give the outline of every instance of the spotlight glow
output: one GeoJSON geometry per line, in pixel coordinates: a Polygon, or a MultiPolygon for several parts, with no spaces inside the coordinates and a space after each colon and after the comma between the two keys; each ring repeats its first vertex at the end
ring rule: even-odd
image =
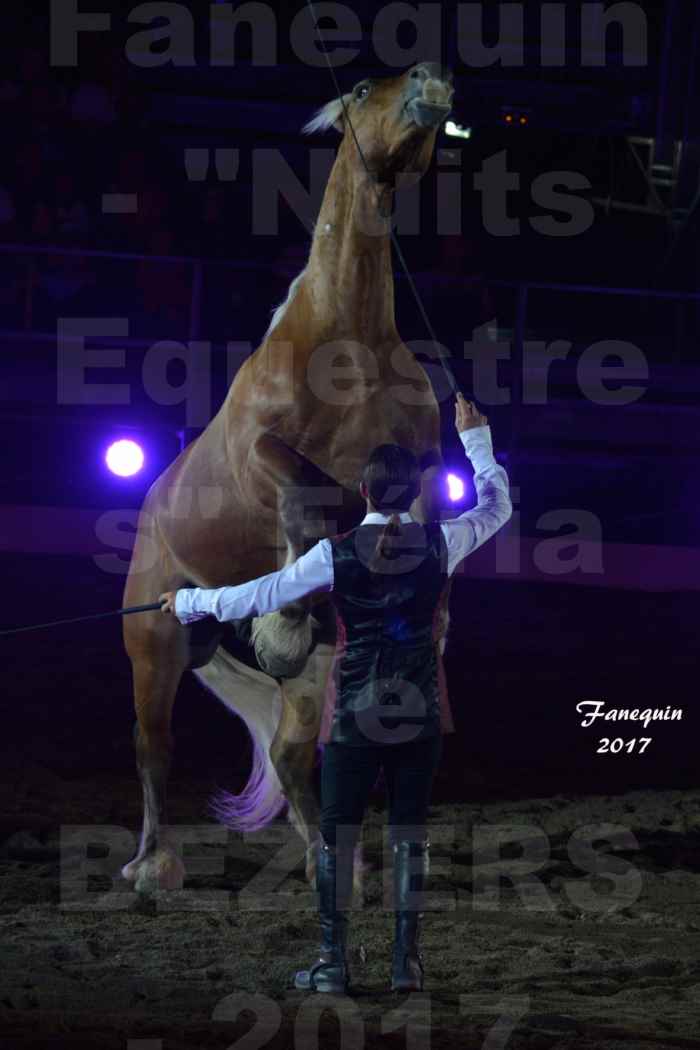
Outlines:
{"type": "Polygon", "coordinates": [[[139,472],[144,464],[144,452],[136,442],[128,439],[122,439],[111,444],[106,453],[105,460],[108,467],[113,473],[121,477],[129,477],[139,472]]]}
{"type": "Polygon", "coordinates": [[[464,496],[465,492],[465,488],[463,480],[458,476],[452,473],[448,473],[446,480],[449,499],[454,502],[461,500],[464,496]]]}

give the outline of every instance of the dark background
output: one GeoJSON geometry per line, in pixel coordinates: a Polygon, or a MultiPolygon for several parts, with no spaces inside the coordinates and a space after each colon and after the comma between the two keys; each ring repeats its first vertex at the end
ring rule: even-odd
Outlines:
{"type": "MultiPolygon", "coordinates": [[[[621,34],[611,29],[604,68],[582,66],[578,3],[567,5],[567,58],[564,68],[542,67],[538,5],[527,5],[526,66],[467,68],[456,48],[455,5],[441,4],[445,61],[456,69],[455,121],[473,130],[468,141],[440,136],[437,148],[452,153],[451,165],[435,163],[420,187],[421,231],[400,241],[440,341],[456,355],[455,372],[467,391],[473,378],[458,355],[475,327],[489,323],[505,341],[516,337],[519,282],[640,290],[637,295],[531,289],[521,337],[572,342],[569,358],[553,365],[547,405],[519,405],[516,366],[501,368],[501,384],[514,387],[514,404],[487,407],[498,449],[520,491],[520,528],[525,539],[541,538],[540,515],[553,508],[585,508],[600,520],[608,566],[616,562],[611,544],[630,548],[635,571],[592,587],[578,575],[532,579],[460,578],[454,587],[447,665],[457,732],[449,741],[439,792],[452,799],[695,785],[695,600],[698,587],[698,301],[657,297],[658,292],[698,293],[699,149],[697,91],[698,8],[687,0],[646,8],[649,60],[642,68],[623,64],[621,34]],[[605,338],[629,341],[642,350],[650,367],[643,397],[625,408],[593,405],[580,392],[574,366],[584,348],[605,338]],[[580,699],[602,699],[615,707],[683,706],[684,723],[657,724],[646,755],[595,755],[596,729],[581,729],[574,708],[580,699]],[[588,178],[596,222],[576,237],[542,237],[528,221],[542,213],[529,196],[534,178],[553,169],[577,172],[588,178]],[[522,188],[509,195],[509,215],[522,221],[518,237],[494,237],[484,227],[473,175],[502,149],[522,188]],[[651,560],[661,578],[669,550],[688,561],[687,578],[660,591],[647,590],[651,560]],[[461,185],[438,206],[438,180],[447,170],[462,172],[461,185]],[[438,235],[437,219],[462,208],[461,234],[438,235]],[[527,115],[527,125],[505,123],[507,113],[527,115]]],[[[142,357],[156,339],[208,341],[213,351],[212,415],[228,388],[227,339],[258,345],[270,313],[305,262],[314,212],[301,219],[281,200],[275,234],[253,231],[253,149],[278,150],[307,187],[310,149],[334,149],[336,137],[303,138],[299,127],[334,93],[328,70],[302,65],[289,45],[289,26],[300,4],[279,8],[276,65],[252,65],[252,39],[244,29],[236,39],[236,66],[211,68],[205,12],[195,13],[195,64],[139,68],[125,58],[124,43],[141,28],[125,20],[130,8],[105,2],[92,10],[112,10],[113,30],[81,35],[77,69],[51,65],[46,8],[2,11],[0,88],[3,158],[0,164],[0,391],[2,627],[119,608],[125,572],[106,573],[69,533],[57,536],[46,508],[137,509],[149,483],[198,430],[186,424],[183,404],[156,405],[139,382],[142,357]],[[90,346],[126,347],[124,369],[92,372],[91,381],[132,383],[129,404],[74,405],[57,398],[57,323],[74,317],[127,318],[128,335],[90,339],[90,346]],[[142,441],[149,455],[144,473],[130,482],[111,478],[101,465],[105,445],[128,432],[142,441]],[[189,150],[239,150],[236,180],[219,179],[213,161],[203,179],[189,150]],[[140,207],[133,216],[104,213],[103,193],[137,193],[140,207]]],[[[116,619],[1,639],[4,684],[4,744],[10,756],[48,765],[65,775],[124,771],[132,766],[130,674],[116,619]]],[[[190,678],[183,682],[176,710],[177,771],[219,771],[225,785],[245,782],[250,745],[240,725],[190,678]]],[[[357,59],[337,72],[344,91],[365,76],[391,73],[371,45],[375,4],[353,4],[366,30],[357,59]]],[[[404,340],[428,338],[403,276],[397,271],[397,318],[404,340]]],[[[446,456],[460,465],[449,399],[443,416],[446,456]]],[[[487,38],[496,40],[495,4],[486,16],[487,38]]],[[[407,49],[414,43],[410,26],[398,37],[407,49]]],[[[183,380],[174,364],[170,382],[183,380]]]]}

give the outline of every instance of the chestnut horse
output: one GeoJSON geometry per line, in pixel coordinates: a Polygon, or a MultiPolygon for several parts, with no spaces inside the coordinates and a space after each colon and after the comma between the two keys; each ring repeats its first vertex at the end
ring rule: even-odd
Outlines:
{"type": "MultiPolygon", "coordinates": [[[[309,542],[356,524],[365,509],[358,490],[361,469],[375,446],[390,441],[412,449],[425,465],[421,494],[411,510],[420,521],[434,516],[434,479],[441,465],[439,408],[426,373],[399,337],[395,323],[390,231],[392,195],[401,174],[422,175],[430,162],[438,128],[450,112],[453,91],[450,73],[434,63],[420,63],[400,76],[358,83],[352,92],[324,106],[305,128],[308,133],[335,127],[343,135],[316,224],[307,265],[290,286],[286,301],[275,311],[262,343],[238,371],[220,411],[150,488],[142,506],[123,604],[150,603],[161,592],[187,586],[234,585],[273,571],[302,555],[309,542]]],[[[167,837],[166,784],[172,753],[171,714],[180,678],[188,668],[247,725],[254,744],[253,772],[241,795],[222,795],[215,810],[220,821],[243,832],[264,826],[288,803],[288,818],[306,843],[306,876],[314,884],[318,813],[312,778],[325,694],[335,650],[335,620],[327,594],[253,620],[249,639],[258,662],[237,659],[220,641],[231,628],[208,619],[186,627],[156,611],[124,619],[124,640],[133,668],[136,762],[143,788],[144,820],[139,850],[122,873],[140,889],[181,887],[184,875],[182,863],[167,837]]]]}

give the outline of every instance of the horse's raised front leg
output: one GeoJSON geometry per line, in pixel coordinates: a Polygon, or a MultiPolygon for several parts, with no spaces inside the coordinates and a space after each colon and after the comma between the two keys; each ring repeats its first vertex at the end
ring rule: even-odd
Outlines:
{"type": "MultiPolygon", "coordinates": [[[[258,499],[274,511],[277,531],[274,541],[276,548],[285,554],[276,567],[293,562],[319,537],[338,530],[333,527],[343,506],[343,492],[337,484],[303,456],[271,434],[264,434],[257,439],[251,452],[251,475],[258,499]]],[[[303,598],[288,604],[279,610],[255,619],[252,628],[252,640],[258,661],[262,669],[274,677],[285,680],[295,678],[303,672],[312,643],[312,624],[309,618],[311,598],[303,598]]]]}

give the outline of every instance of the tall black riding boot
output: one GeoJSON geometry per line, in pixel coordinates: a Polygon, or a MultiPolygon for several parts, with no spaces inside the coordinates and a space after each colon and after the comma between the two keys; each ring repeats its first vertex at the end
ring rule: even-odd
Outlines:
{"type": "Polygon", "coordinates": [[[393,871],[395,926],[395,937],[393,949],[391,991],[422,991],[424,973],[423,958],[418,949],[418,935],[421,910],[424,905],[424,887],[429,868],[429,839],[421,841],[406,839],[393,843],[393,871]]]}
{"type": "Polygon", "coordinates": [[[317,884],[319,896],[319,913],[322,937],[319,959],[307,970],[296,972],[293,985],[298,989],[336,994],[345,993],[350,982],[346,958],[346,938],[348,922],[346,911],[350,904],[352,893],[353,867],[353,850],[343,846],[334,847],[327,844],[321,835],[319,844],[317,868],[317,884]]]}

